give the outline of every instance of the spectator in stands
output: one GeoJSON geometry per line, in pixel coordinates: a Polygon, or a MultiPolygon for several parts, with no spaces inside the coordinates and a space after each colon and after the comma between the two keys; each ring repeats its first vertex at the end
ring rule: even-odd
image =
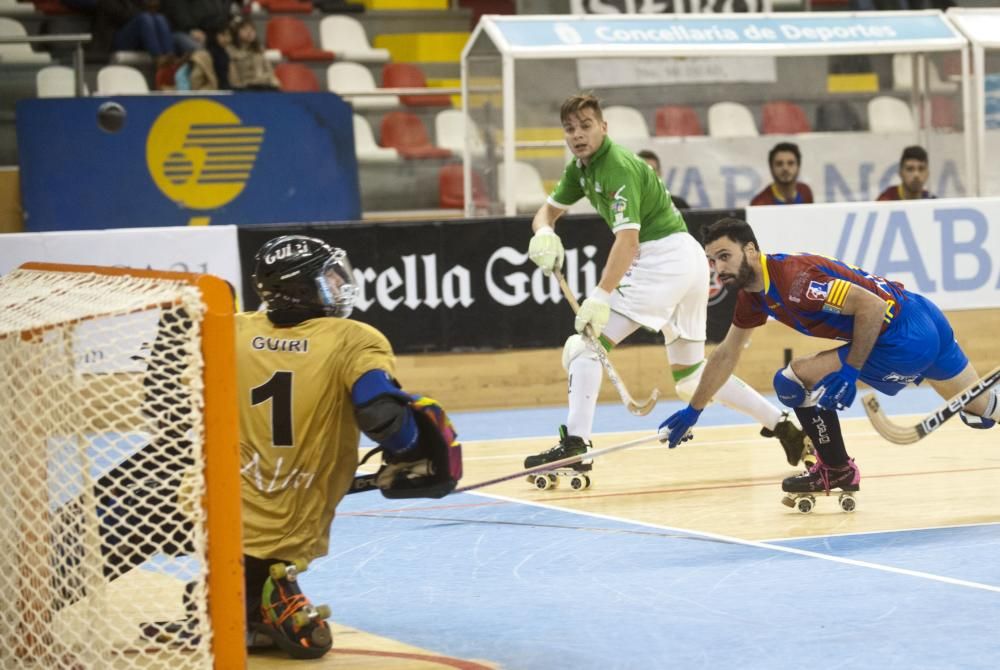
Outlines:
{"type": "MultiPolygon", "coordinates": [[[[657,154],[650,150],[643,150],[636,154],[651,167],[662,182],[661,164],[657,154]]],[[[679,209],[690,209],[690,205],[683,198],[668,192],[670,197],[675,206],[679,209]]]]}
{"type": "Polygon", "coordinates": [[[163,14],[167,19],[172,30],[177,49],[180,54],[187,54],[207,47],[209,36],[228,28],[231,4],[229,0],[161,0],[163,14]]]}
{"type": "Polygon", "coordinates": [[[103,52],[118,51],[146,51],[153,57],[158,68],[171,65],[174,54],[174,42],[166,17],[160,13],[158,0],[97,0],[93,33],[94,48],[103,52]]]}
{"type": "Polygon", "coordinates": [[[266,59],[264,50],[259,42],[255,25],[249,18],[242,18],[236,22],[232,28],[232,44],[227,50],[230,61],[228,80],[231,87],[236,90],[279,90],[279,82],[270,63],[266,59]]]}
{"type": "Polygon", "coordinates": [[[929,177],[928,154],[924,148],[917,145],[905,147],[902,153],[899,165],[899,173],[901,184],[889,187],[878,196],[878,201],[887,201],[936,198],[924,188],[929,177]]]}
{"type": "Polygon", "coordinates": [[[230,59],[228,50],[232,45],[232,31],[229,27],[216,33],[208,35],[206,48],[211,57],[217,80],[217,88],[222,91],[231,89],[229,78],[230,59]]]}
{"type": "Polygon", "coordinates": [[[750,206],[768,205],[807,204],[814,202],[813,193],[808,185],[799,181],[799,177],[801,162],[801,154],[797,145],[789,142],[782,142],[775,145],[769,152],[768,157],[769,168],[773,181],[751,200],[750,206]]]}

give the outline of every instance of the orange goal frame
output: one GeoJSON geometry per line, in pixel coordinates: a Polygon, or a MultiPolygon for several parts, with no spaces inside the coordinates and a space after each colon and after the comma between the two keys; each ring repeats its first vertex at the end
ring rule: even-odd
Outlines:
{"type": "Polygon", "coordinates": [[[202,328],[201,349],[204,361],[205,443],[206,518],[208,575],[208,611],[212,626],[212,651],[215,667],[226,670],[246,667],[244,577],[242,557],[242,525],[231,520],[241,518],[241,501],[238,409],[236,393],[235,331],[234,320],[235,296],[229,283],[215,275],[100,266],[30,262],[20,265],[21,269],[56,272],[83,273],[185,281],[198,288],[205,306],[202,328]]]}

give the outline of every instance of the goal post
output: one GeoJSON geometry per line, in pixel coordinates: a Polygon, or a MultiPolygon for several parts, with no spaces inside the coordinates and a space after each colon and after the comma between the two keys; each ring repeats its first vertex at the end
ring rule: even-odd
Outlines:
{"type": "Polygon", "coordinates": [[[0,278],[0,485],[0,585],[7,606],[0,613],[0,667],[39,668],[242,668],[246,665],[237,412],[232,288],[220,278],[209,275],[91,266],[28,263],[0,278]]]}

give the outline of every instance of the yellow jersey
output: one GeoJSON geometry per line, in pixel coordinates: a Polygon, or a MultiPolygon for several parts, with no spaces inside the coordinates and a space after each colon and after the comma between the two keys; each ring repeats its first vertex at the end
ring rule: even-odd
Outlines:
{"type": "Polygon", "coordinates": [[[275,327],[263,312],[245,312],[236,316],[236,349],[239,403],[244,552],[257,558],[312,559],[327,554],[330,528],[337,505],[348,490],[357,469],[360,432],[355,421],[351,396],[352,385],[367,371],[379,369],[394,374],[394,359],[390,343],[377,329],[359,322],[332,317],[310,319],[292,327],[275,327]]]}

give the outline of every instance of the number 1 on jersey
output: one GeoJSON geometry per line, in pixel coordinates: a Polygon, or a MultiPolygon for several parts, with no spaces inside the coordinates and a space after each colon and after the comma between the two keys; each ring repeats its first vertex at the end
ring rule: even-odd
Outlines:
{"type": "Polygon", "coordinates": [[[271,407],[272,442],[275,447],[294,447],[292,417],[292,385],[293,373],[289,371],[276,371],[266,383],[251,389],[251,404],[255,406],[268,400],[272,400],[271,407]]]}

